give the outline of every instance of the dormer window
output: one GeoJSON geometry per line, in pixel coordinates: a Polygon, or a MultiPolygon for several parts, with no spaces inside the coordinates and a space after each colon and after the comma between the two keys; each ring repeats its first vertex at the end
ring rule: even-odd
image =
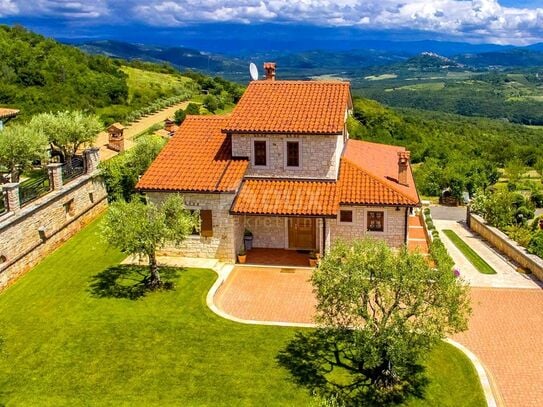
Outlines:
{"type": "Polygon", "coordinates": [[[267,166],[267,140],[254,140],[253,149],[253,162],[254,166],[258,166],[263,167],[267,166]]]}
{"type": "Polygon", "coordinates": [[[286,167],[293,167],[298,168],[300,165],[300,145],[299,141],[286,141],[286,167]]]}

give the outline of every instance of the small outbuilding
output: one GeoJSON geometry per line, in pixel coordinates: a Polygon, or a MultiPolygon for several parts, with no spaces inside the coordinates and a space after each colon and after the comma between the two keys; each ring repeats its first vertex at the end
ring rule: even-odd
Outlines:
{"type": "Polygon", "coordinates": [[[110,125],[107,130],[109,136],[108,143],[108,148],[112,150],[120,152],[124,151],[124,131],[126,127],[121,124],[117,122],[110,125]]]}

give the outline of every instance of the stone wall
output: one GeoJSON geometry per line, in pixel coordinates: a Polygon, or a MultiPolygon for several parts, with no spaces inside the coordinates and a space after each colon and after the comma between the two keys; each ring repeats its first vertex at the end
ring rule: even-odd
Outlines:
{"type": "Polygon", "coordinates": [[[267,139],[268,143],[268,164],[266,168],[254,167],[251,160],[246,174],[250,176],[273,177],[293,177],[297,178],[336,179],[338,173],[340,158],[344,145],[344,135],[256,135],[232,134],[232,155],[238,157],[252,157],[252,150],[253,140],[267,139]],[[286,167],[285,153],[287,140],[300,140],[300,167],[294,169],[286,167]]]}
{"type": "MultiPolygon", "coordinates": [[[[212,210],[213,237],[203,237],[198,235],[190,236],[183,242],[178,245],[171,244],[162,250],[160,254],[178,255],[186,257],[209,258],[215,258],[229,262],[234,262],[236,257],[237,245],[239,238],[235,234],[243,231],[243,226],[236,225],[236,217],[230,216],[229,211],[233,201],[234,194],[192,193],[184,193],[180,195],[185,199],[185,204],[188,209],[212,210]]],[[[147,195],[152,203],[159,203],[166,199],[169,193],[153,192],[149,192],[147,195]]]]}
{"type": "Polygon", "coordinates": [[[107,194],[102,179],[94,173],[84,175],[57,189],[18,210],[6,213],[0,217],[0,288],[4,287],[39,263],[46,256],[90,222],[107,208],[107,194]]]}
{"type": "Polygon", "coordinates": [[[279,248],[281,249],[288,248],[287,218],[283,217],[248,216],[244,217],[245,227],[253,233],[253,247],[260,248],[279,248]]]}
{"type": "Polygon", "coordinates": [[[405,243],[405,208],[401,207],[398,212],[395,207],[381,207],[343,206],[339,209],[353,210],[353,220],[352,224],[341,223],[338,216],[337,220],[332,219],[327,221],[327,226],[330,230],[330,239],[332,244],[337,239],[348,241],[366,236],[370,236],[384,240],[392,247],[399,247],[405,243]],[[385,223],[383,232],[367,232],[367,211],[384,211],[384,221],[385,223]]]}
{"type": "Polygon", "coordinates": [[[504,233],[498,229],[487,224],[481,216],[469,213],[468,224],[471,230],[482,236],[488,242],[499,251],[517,263],[522,267],[531,271],[539,280],[543,281],[543,259],[535,255],[528,253],[526,249],[511,239],[504,233]]]}

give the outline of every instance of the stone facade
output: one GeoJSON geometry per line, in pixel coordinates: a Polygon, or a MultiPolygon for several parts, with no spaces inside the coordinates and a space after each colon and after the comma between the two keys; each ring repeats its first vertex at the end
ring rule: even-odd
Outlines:
{"type": "MultiPolygon", "coordinates": [[[[405,237],[406,225],[406,209],[401,207],[398,212],[395,207],[374,207],[352,206],[342,206],[340,210],[353,210],[353,223],[341,223],[339,217],[336,219],[327,220],[327,227],[330,231],[330,239],[332,243],[336,239],[340,239],[348,241],[366,236],[369,236],[384,240],[392,247],[399,247],[406,243],[405,237]],[[373,232],[367,231],[367,211],[384,211],[384,232],[373,232]]],[[[329,247],[329,242],[326,246],[329,247]]]]}
{"type": "Polygon", "coordinates": [[[8,212],[0,217],[0,287],[4,287],[39,263],[43,258],[54,250],[94,219],[107,207],[107,195],[103,181],[95,173],[81,176],[59,190],[55,190],[18,210],[8,212]]]}
{"type": "Polygon", "coordinates": [[[250,164],[247,172],[247,176],[329,179],[337,179],[341,154],[343,150],[345,135],[258,135],[232,134],[232,156],[237,157],[250,157],[250,164]],[[254,140],[267,140],[268,163],[266,167],[255,167],[252,160],[254,140]],[[285,154],[287,140],[300,141],[300,168],[287,168],[285,154]]]}
{"type": "MultiPolygon", "coordinates": [[[[180,194],[183,198],[187,209],[204,210],[212,210],[213,237],[203,237],[199,235],[189,236],[185,241],[178,245],[171,244],[162,250],[163,253],[187,257],[206,258],[216,258],[225,261],[234,261],[236,256],[237,244],[240,239],[235,233],[243,234],[243,225],[236,225],[237,218],[230,215],[229,211],[234,198],[234,194],[192,193],[184,193],[180,194]]],[[[146,193],[151,202],[158,204],[167,198],[168,193],[152,192],[146,193]]]]}
{"type": "Polygon", "coordinates": [[[259,248],[278,248],[283,249],[288,247],[287,218],[281,217],[249,216],[244,217],[245,227],[253,233],[253,246],[259,248]]]}

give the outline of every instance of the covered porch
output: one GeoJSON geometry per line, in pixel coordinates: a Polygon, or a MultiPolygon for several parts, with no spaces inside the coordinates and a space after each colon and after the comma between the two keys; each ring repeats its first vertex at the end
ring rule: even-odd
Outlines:
{"type": "Polygon", "coordinates": [[[254,248],[247,251],[246,263],[244,264],[251,265],[285,267],[310,267],[309,257],[310,259],[310,252],[306,250],[293,250],[270,248],[254,248]]]}
{"type": "Polygon", "coordinates": [[[322,245],[323,240],[322,233],[323,219],[314,217],[251,216],[240,216],[238,221],[242,226],[240,230],[239,247],[246,249],[246,264],[259,265],[297,267],[310,267],[310,258],[314,258],[324,251],[322,245]]]}

